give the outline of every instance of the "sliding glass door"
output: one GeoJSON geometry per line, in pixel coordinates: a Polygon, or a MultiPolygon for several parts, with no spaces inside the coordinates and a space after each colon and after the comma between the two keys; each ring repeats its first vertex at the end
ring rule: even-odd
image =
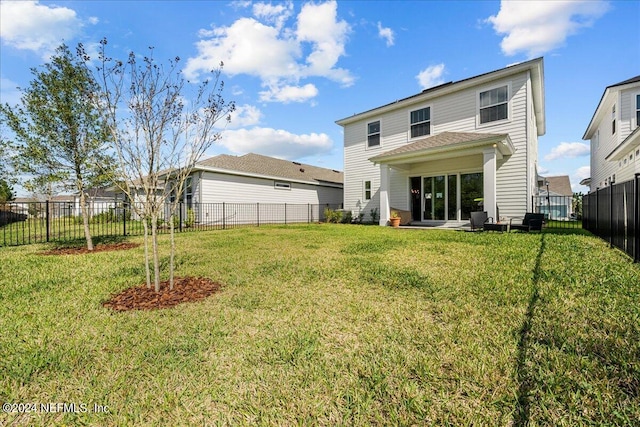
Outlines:
{"type": "MultiPolygon", "coordinates": [[[[479,201],[483,195],[483,173],[473,173],[471,174],[452,174],[422,177],[422,183],[423,205],[422,220],[447,220],[452,221],[469,219],[471,211],[477,210],[479,201]]],[[[418,208],[418,200],[415,196],[418,191],[418,177],[411,177],[412,209],[415,217],[416,208],[418,208]]]]}

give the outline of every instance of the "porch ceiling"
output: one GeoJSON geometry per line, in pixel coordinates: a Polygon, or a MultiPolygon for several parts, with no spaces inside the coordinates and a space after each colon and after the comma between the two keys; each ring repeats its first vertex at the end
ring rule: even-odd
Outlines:
{"type": "Polygon", "coordinates": [[[515,149],[508,134],[497,134],[462,132],[443,132],[438,134],[430,136],[370,158],[373,163],[403,164],[463,156],[482,153],[484,149],[494,147],[502,155],[513,155],[515,149]]]}

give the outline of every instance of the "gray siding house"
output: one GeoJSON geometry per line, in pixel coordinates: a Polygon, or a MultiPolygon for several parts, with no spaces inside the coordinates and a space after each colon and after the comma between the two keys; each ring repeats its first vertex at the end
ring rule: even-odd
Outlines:
{"type": "Polygon", "coordinates": [[[427,89],[420,93],[337,121],[344,129],[344,208],[368,216],[373,208],[379,211],[380,225],[387,225],[391,208],[410,211],[414,223],[458,225],[467,224],[472,210],[486,210],[491,217],[520,217],[532,209],[532,195],[537,194],[538,137],[545,134],[543,58],[539,58],[481,75],[427,89]]]}

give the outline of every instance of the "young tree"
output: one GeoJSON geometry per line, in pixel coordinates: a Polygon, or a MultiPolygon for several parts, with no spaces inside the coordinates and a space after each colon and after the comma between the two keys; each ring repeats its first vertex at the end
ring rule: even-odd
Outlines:
{"type": "Polygon", "coordinates": [[[97,90],[95,81],[82,62],[73,55],[65,44],[57,48],[53,57],[42,69],[35,68],[31,70],[34,78],[27,89],[22,90],[21,104],[13,108],[6,104],[0,107],[0,112],[6,125],[12,130],[16,138],[14,162],[17,171],[31,176],[24,184],[30,190],[59,188],[78,192],[79,196],[87,248],[93,251],[93,243],[89,226],[89,212],[86,199],[86,192],[88,188],[106,183],[109,175],[108,170],[113,161],[105,152],[106,142],[110,135],[95,105],[90,102],[90,95],[97,90]]]}
{"type": "Polygon", "coordinates": [[[0,206],[1,206],[13,200],[14,198],[13,188],[11,186],[5,179],[0,178],[0,206]]]}
{"type": "MultiPolygon", "coordinates": [[[[106,55],[107,40],[102,39],[96,78],[100,86],[93,99],[100,108],[108,125],[120,175],[114,180],[120,189],[130,200],[137,214],[142,217],[145,234],[145,262],[147,286],[151,288],[151,277],[149,251],[149,236],[151,240],[154,288],[158,292],[160,288],[160,269],[157,227],[169,200],[171,212],[168,223],[171,228],[170,285],[173,289],[173,271],[175,248],[173,236],[173,219],[186,182],[195,164],[220,137],[220,132],[216,130],[216,123],[222,120],[230,121],[229,114],[236,108],[233,102],[226,102],[222,96],[224,85],[220,79],[221,69],[213,71],[213,78],[196,86],[185,81],[178,66],[179,58],[170,59],[166,65],[158,63],[153,57],[153,47],[148,56],[139,61],[135,54],[131,53],[126,61],[113,60],[106,55]]],[[[86,60],[90,60],[80,44],[77,52],[86,60]]]]}

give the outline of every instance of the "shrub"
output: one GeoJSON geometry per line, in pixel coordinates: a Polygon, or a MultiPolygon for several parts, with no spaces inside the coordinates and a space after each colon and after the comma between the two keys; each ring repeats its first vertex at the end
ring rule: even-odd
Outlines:
{"type": "Polygon", "coordinates": [[[352,212],[348,210],[346,211],[342,211],[343,215],[342,219],[342,223],[350,224],[353,220],[352,212]]]}
{"type": "Polygon", "coordinates": [[[379,217],[378,212],[378,208],[372,208],[370,211],[371,222],[372,224],[376,224],[378,221],[379,217]]]}
{"type": "Polygon", "coordinates": [[[194,226],[195,224],[195,213],[192,208],[188,208],[186,213],[185,226],[185,227],[189,228],[194,226]]]}
{"type": "Polygon", "coordinates": [[[329,208],[325,208],[324,212],[325,218],[325,222],[330,223],[337,223],[341,222],[342,218],[342,211],[337,210],[333,210],[329,208]]]}

